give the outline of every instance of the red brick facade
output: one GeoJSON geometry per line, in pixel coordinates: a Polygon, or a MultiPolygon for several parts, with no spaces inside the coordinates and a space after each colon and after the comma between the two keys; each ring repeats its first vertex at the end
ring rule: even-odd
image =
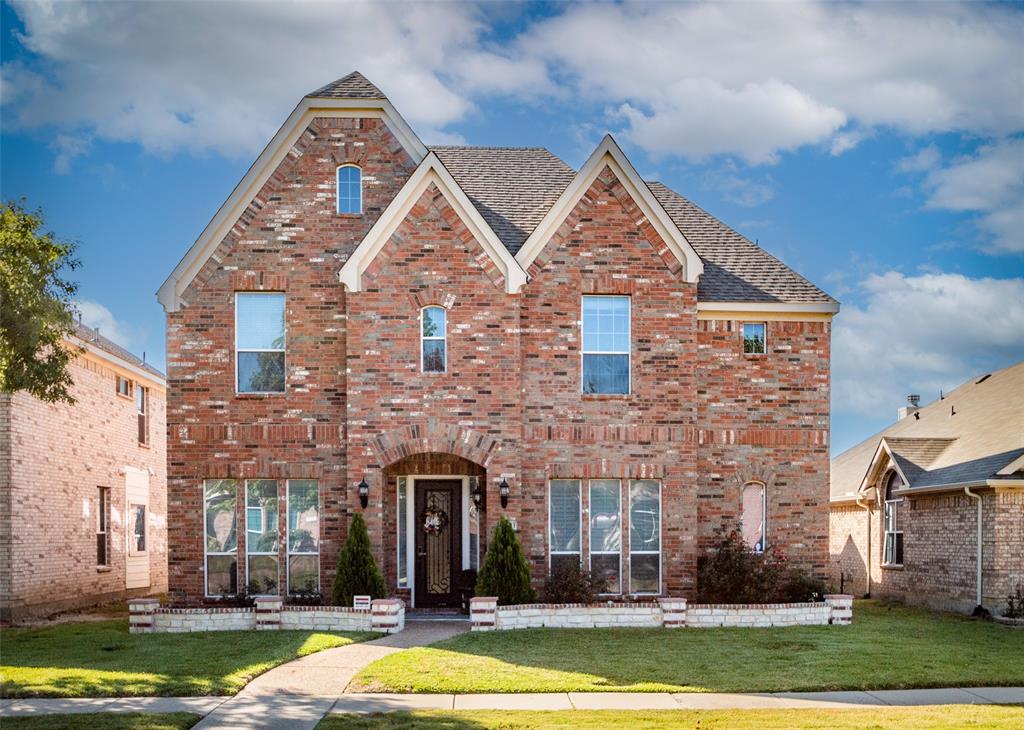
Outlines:
{"type": "MultiPolygon", "coordinates": [[[[396,479],[407,474],[483,476],[487,493],[482,533],[487,536],[503,513],[514,519],[537,582],[547,571],[547,494],[549,478],[622,478],[624,509],[629,478],[658,479],[662,485],[662,594],[690,595],[698,552],[719,525],[738,519],[742,483],[758,479],[768,486],[768,538],[799,564],[824,574],[828,555],[829,322],[826,317],[767,321],[768,353],[743,356],[739,319],[698,316],[696,284],[685,282],[678,262],[609,167],[592,184],[529,269],[531,280],[517,293],[507,293],[501,273],[440,189],[429,186],[363,274],[361,291],[346,293],[336,273],[411,174],[415,164],[379,119],[315,118],[182,296],[182,308],[168,314],[170,596],[177,604],[203,601],[203,478],[273,478],[281,480],[280,535],[285,532],[284,480],[317,478],[321,495],[321,587],[329,589],[335,559],[352,513],[361,509],[356,486],[364,478],[370,488],[366,519],[390,590],[399,595],[396,570],[396,479]],[[286,394],[237,396],[234,381],[234,292],[254,290],[283,291],[286,296],[286,394]],[[631,295],[631,392],[627,397],[581,394],[581,296],[588,293],[631,295]],[[447,310],[447,373],[420,371],[420,309],[431,304],[447,310]],[[334,211],[333,180],[337,165],[351,160],[364,167],[365,215],[340,217],[334,211]],[[512,486],[508,508],[500,508],[497,485],[504,479],[512,486]]],[[[623,578],[627,580],[629,534],[623,534],[623,578]]],[[[244,530],[238,530],[238,556],[245,555],[244,530]]],[[[585,518],[582,561],[587,565],[585,518]]]]}

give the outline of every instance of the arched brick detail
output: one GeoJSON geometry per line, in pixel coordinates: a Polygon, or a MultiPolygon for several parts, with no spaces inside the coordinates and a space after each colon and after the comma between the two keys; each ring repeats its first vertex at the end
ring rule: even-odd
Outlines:
{"type": "Polygon", "coordinates": [[[734,475],[734,479],[737,487],[742,490],[743,486],[751,482],[756,482],[763,483],[767,489],[771,490],[775,483],[776,475],[769,465],[763,463],[757,460],[753,460],[741,466],[734,475]]]}
{"type": "Polygon", "coordinates": [[[410,293],[410,300],[415,309],[421,309],[427,306],[440,306],[446,309],[451,309],[455,304],[457,297],[455,293],[442,286],[428,286],[420,290],[410,293]]]}
{"type": "Polygon", "coordinates": [[[385,432],[370,441],[370,446],[379,464],[384,467],[406,457],[420,453],[449,453],[469,460],[485,468],[492,458],[501,448],[500,442],[488,435],[458,426],[434,423],[410,424],[400,428],[385,432]]]}

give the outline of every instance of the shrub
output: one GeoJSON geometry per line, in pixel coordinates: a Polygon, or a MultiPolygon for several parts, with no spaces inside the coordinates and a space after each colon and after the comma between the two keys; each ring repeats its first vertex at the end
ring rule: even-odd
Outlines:
{"type": "Polygon", "coordinates": [[[786,603],[811,602],[816,602],[824,600],[824,595],[829,592],[823,580],[797,569],[790,569],[787,573],[775,600],[786,603]]]}
{"type": "Polygon", "coordinates": [[[476,596],[497,596],[499,604],[506,605],[529,603],[535,601],[535,593],[530,584],[530,572],[520,543],[508,519],[501,517],[494,531],[476,582],[476,596]]]}
{"type": "Polygon", "coordinates": [[[1004,617],[1016,619],[1024,619],[1024,584],[1019,584],[1016,588],[1015,593],[1007,596],[1007,608],[1004,612],[1004,617]]]}
{"type": "Polygon", "coordinates": [[[563,563],[549,574],[543,587],[543,600],[548,603],[592,603],[598,601],[598,595],[607,591],[607,582],[580,568],[577,564],[563,563]]]}
{"type": "Polygon", "coordinates": [[[369,595],[373,598],[383,598],[386,594],[385,582],[373,556],[366,524],[361,514],[356,512],[351,523],[346,541],[339,554],[336,574],[332,594],[333,605],[352,606],[354,595],[369,595]]]}

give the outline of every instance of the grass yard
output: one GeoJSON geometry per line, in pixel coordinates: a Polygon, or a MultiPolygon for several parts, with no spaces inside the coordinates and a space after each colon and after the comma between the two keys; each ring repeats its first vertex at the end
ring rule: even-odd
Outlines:
{"type": "Polygon", "coordinates": [[[4,730],[50,730],[55,727],[64,730],[185,730],[192,727],[201,719],[199,715],[186,713],[144,714],[140,713],[108,714],[91,713],[83,714],[51,715],[30,717],[4,718],[3,723],[4,730]]]}
{"type": "Polygon", "coordinates": [[[322,633],[303,631],[258,632],[254,631],[163,634],[128,634],[127,619],[20,629],[4,629],[0,638],[0,696],[7,698],[50,697],[167,696],[228,695],[236,693],[252,678],[277,665],[311,653],[375,637],[372,633],[322,633]]]}
{"type": "Polygon", "coordinates": [[[903,730],[936,730],[952,728],[984,728],[992,730],[1018,730],[1024,722],[1024,707],[958,706],[850,710],[734,710],[700,711],[678,710],[634,712],[624,711],[462,711],[428,711],[374,715],[329,715],[317,726],[317,730],[374,730],[443,728],[447,730],[570,730],[660,730],[690,728],[698,730],[860,730],[864,728],[889,728],[903,730]]]}
{"type": "Polygon", "coordinates": [[[390,655],[366,667],[355,678],[349,691],[443,693],[606,691],[753,692],[1003,685],[1024,685],[1024,631],[959,616],[861,600],[855,605],[853,625],[762,629],[542,629],[465,634],[443,642],[390,655]]]}

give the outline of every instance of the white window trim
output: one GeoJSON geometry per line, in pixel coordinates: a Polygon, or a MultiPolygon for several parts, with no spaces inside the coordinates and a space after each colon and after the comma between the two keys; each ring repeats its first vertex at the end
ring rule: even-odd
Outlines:
{"type": "Polygon", "coordinates": [[[444,374],[448,372],[447,334],[448,316],[448,311],[446,307],[435,304],[431,304],[420,308],[419,324],[420,344],[419,348],[420,364],[420,372],[427,374],[444,374]],[[443,356],[444,368],[440,371],[426,371],[424,368],[424,343],[427,341],[443,341],[443,356]],[[424,314],[427,309],[440,309],[444,314],[444,326],[441,336],[425,336],[423,332],[424,314]]]}
{"type": "MultiPolygon", "coordinates": [[[[883,544],[882,549],[883,565],[888,566],[903,566],[903,562],[890,561],[886,559],[886,549],[889,535],[903,535],[903,530],[889,530],[886,518],[886,513],[891,507],[893,518],[893,523],[897,522],[897,512],[899,504],[904,500],[901,498],[885,500],[883,512],[883,544]]],[[[894,537],[894,553],[896,540],[894,537]]]]}
{"type": "Polygon", "coordinates": [[[336,166],[335,177],[336,214],[341,215],[362,215],[364,210],[364,195],[362,169],[359,165],[352,163],[344,163],[336,166]],[[340,175],[340,171],[345,168],[354,168],[359,171],[359,210],[356,212],[342,211],[341,206],[340,183],[339,179],[340,175]]]}
{"type": "Polygon", "coordinates": [[[130,556],[136,556],[143,557],[148,555],[149,541],[150,536],[148,528],[149,514],[149,505],[136,502],[129,502],[128,506],[127,535],[127,554],[130,556]],[[135,507],[143,507],[143,534],[145,549],[140,551],[135,548],[136,543],[134,530],[135,522],[135,507]]]}
{"type": "Polygon", "coordinates": [[[740,345],[742,354],[748,356],[766,356],[768,351],[768,346],[767,333],[768,329],[766,321],[743,321],[740,325],[740,345]],[[746,352],[745,347],[746,336],[744,331],[745,325],[759,325],[763,327],[763,352],[746,352]]]}
{"type": "Polygon", "coordinates": [[[99,486],[97,488],[97,517],[96,532],[97,536],[102,535],[104,542],[104,552],[105,562],[101,563],[97,560],[97,567],[110,567],[111,563],[110,546],[110,529],[109,520],[110,498],[110,488],[99,486]]]}
{"type": "Polygon", "coordinates": [[[283,395],[287,393],[287,307],[288,301],[286,293],[281,291],[255,291],[245,290],[234,292],[234,307],[235,311],[234,322],[234,386],[236,395],[283,395]],[[239,330],[238,323],[238,300],[240,294],[249,295],[253,294],[262,295],[279,295],[284,297],[284,314],[282,323],[284,328],[284,342],[281,349],[255,349],[238,347],[238,334],[239,330]],[[245,391],[239,390],[238,371],[239,352],[263,352],[284,353],[284,388],[280,391],[245,391]]]}
{"type": "Polygon", "coordinates": [[[592,556],[597,555],[617,555],[619,564],[618,573],[619,590],[615,592],[607,592],[599,595],[622,595],[624,586],[623,575],[623,551],[622,512],[623,503],[622,498],[622,479],[589,479],[588,484],[587,502],[588,532],[588,572],[592,573],[592,556]],[[620,522],[619,541],[620,545],[618,551],[593,550],[593,533],[590,519],[593,514],[592,487],[594,481],[613,481],[617,483],[618,489],[618,514],[620,522]]]}
{"type": "Polygon", "coordinates": [[[768,506],[767,497],[767,487],[765,483],[759,480],[751,480],[746,482],[742,485],[740,499],[741,514],[745,516],[743,509],[744,501],[744,493],[749,486],[759,486],[761,489],[761,496],[762,518],[760,526],[761,542],[761,550],[753,549],[755,553],[763,553],[767,548],[767,510],[768,506]]]}
{"type": "MultiPolygon", "coordinates": [[[[212,552],[208,551],[207,534],[207,508],[206,483],[213,480],[204,478],[201,483],[203,506],[202,536],[204,549],[203,564],[204,598],[223,598],[237,595],[237,589],[235,594],[225,593],[209,594],[208,573],[208,557],[234,556],[236,560],[236,582],[237,578],[238,549],[237,544],[238,522],[237,518],[238,480],[229,480],[234,482],[235,500],[233,515],[235,521],[236,537],[236,546],[233,551],[223,552],[212,552]]],[[[217,481],[227,481],[225,480],[214,480],[217,481]]]]}
{"type": "Polygon", "coordinates": [[[663,503],[663,482],[659,479],[630,479],[629,484],[627,517],[629,524],[630,545],[629,550],[630,561],[629,566],[629,595],[661,595],[663,587],[663,536],[664,526],[663,503]],[[658,551],[644,550],[632,550],[631,541],[633,528],[631,511],[632,505],[632,486],[634,482],[642,482],[649,481],[657,483],[658,487],[658,551]],[[655,593],[647,592],[638,592],[633,590],[633,578],[631,557],[635,555],[658,555],[658,589],[655,593]]]}
{"type": "Polygon", "coordinates": [[[290,558],[294,555],[317,555],[316,591],[320,591],[321,587],[320,574],[321,570],[320,555],[320,547],[322,543],[323,506],[319,480],[311,479],[293,480],[289,479],[285,481],[286,491],[286,510],[285,514],[286,532],[285,552],[286,558],[285,572],[286,580],[286,595],[292,595],[290,580],[290,558]],[[317,552],[295,552],[291,551],[290,534],[291,529],[290,518],[290,494],[292,481],[311,481],[316,484],[318,508],[318,529],[317,552]]]}
{"type": "Polygon", "coordinates": [[[580,379],[580,392],[585,395],[594,396],[601,396],[624,397],[632,394],[632,297],[628,295],[585,294],[580,297],[580,363],[579,367],[580,379]],[[585,339],[584,308],[584,301],[589,298],[610,298],[627,300],[627,338],[629,345],[628,351],[586,350],[584,344],[585,339]],[[589,393],[585,390],[584,373],[584,356],[589,355],[627,355],[627,393],[589,393]]]}
{"type": "Polygon", "coordinates": [[[409,523],[410,525],[409,508],[408,476],[398,475],[396,479],[396,571],[396,587],[400,589],[406,589],[410,587],[408,555],[409,523]],[[401,538],[402,516],[397,513],[400,504],[405,512],[406,542],[406,555],[403,561],[401,538]],[[399,568],[405,562],[405,578],[403,583],[399,568]],[[401,505],[403,497],[406,504],[401,505]]]}
{"type": "Polygon", "coordinates": [[[548,549],[548,575],[552,569],[552,557],[556,555],[578,555],[578,565],[582,568],[583,546],[582,534],[583,526],[583,480],[574,478],[548,479],[547,498],[547,527],[546,542],[548,549]],[[551,505],[551,485],[552,481],[576,481],[578,488],[578,525],[577,542],[579,546],[579,551],[556,551],[551,548],[551,516],[552,512],[551,505]]]}
{"type": "MultiPolygon", "coordinates": [[[[249,546],[249,530],[248,526],[249,500],[248,486],[250,482],[271,481],[275,483],[275,500],[279,501],[280,495],[280,481],[275,479],[245,479],[244,483],[245,511],[246,518],[245,525],[245,542],[246,546],[245,559],[245,589],[247,593],[250,580],[250,558],[271,556],[275,557],[277,564],[277,584],[278,592],[273,594],[255,594],[261,596],[266,595],[271,596],[280,595],[280,575],[281,571],[279,549],[272,552],[251,552],[249,546]]],[[[278,524],[274,528],[279,542],[279,526],[280,516],[278,513],[278,524]]]]}

